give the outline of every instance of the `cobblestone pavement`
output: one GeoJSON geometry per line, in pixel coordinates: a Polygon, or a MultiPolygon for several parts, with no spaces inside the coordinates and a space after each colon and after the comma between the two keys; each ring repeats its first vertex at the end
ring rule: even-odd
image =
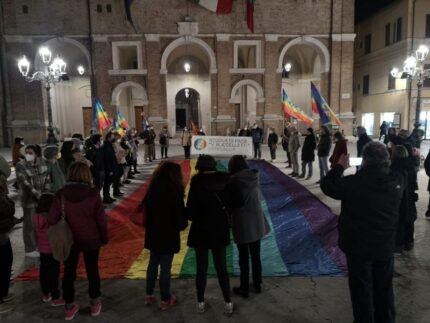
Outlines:
{"type": "MultiPolygon", "coordinates": [[[[178,296],[180,303],[177,307],[165,312],[160,312],[156,307],[148,308],[143,305],[145,280],[110,280],[102,282],[103,302],[104,307],[102,315],[97,320],[101,322],[201,322],[258,322],[319,323],[324,322],[347,323],[352,322],[352,314],[346,278],[320,277],[312,278],[292,277],[266,278],[263,285],[263,294],[253,295],[247,300],[235,297],[233,300],[237,306],[237,310],[231,319],[224,316],[221,292],[215,279],[209,279],[207,290],[208,311],[202,315],[196,313],[196,309],[194,281],[185,279],[173,280],[172,289],[178,296]]],[[[416,247],[412,252],[396,258],[396,270],[395,287],[398,323],[430,323],[430,221],[426,221],[423,215],[427,207],[428,199],[427,184],[428,178],[422,169],[419,174],[420,198],[418,204],[419,218],[416,223],[416,247]]],[[[11,314],[1,317],[0,322],[63,322],[63,312],[61,308],[53,308],[42,304],[38,282],[16,282],[11,290],[16,296],[14,301],[15,311],[11,314]]],[[[11,236],[14,252],[14,273],[18,274],[21,270],[31,265],[32,261],[24,258],[21,228],[17,228],[11,236]]],[[[83,307],[76,322],[93,322],[94,318],[89,317],[89,308],[86,290],[86,282],[78,281],[77,286],[77,299],[83,307]]],[[[300,181],[338,214],[340,203],[324,196],[318,186],[314,184],[317,179],[318,167],[314,162],[314,179],[300,181]]],[[[124,192],[129,193],[141,184],[152,172],[156,164],[139,166],[142,173],[124,192]]],[[[286,172],[292,171],[285,168],[285,153],[278,149],[278,162],[273,164],[286,172]]],[[[172,158],[182,158],[182,147],[172,146],[169,151],[172,158]]],[[[268,149],[263,148],[263,158],[269,159],[268,149]]],[[[23,216],[18,202],[17,209],[17,217],[23,216]]],[[[426,142],[422,150],[426,154],[429,146],[426,142]]],[[[352,155],[354,155],[354,146],[351,142],[349,146],[352,155]]],[[[234,287],[238,282],[238,278],[231,278],[234,287]]],[[[12,189],[12,195],[16,200],[17,192],[12,189]]],[[[0,153],[8,155],[4,149],[0,153]]],[[[348,173],[354,172],[351,168],[348,173]]]]}

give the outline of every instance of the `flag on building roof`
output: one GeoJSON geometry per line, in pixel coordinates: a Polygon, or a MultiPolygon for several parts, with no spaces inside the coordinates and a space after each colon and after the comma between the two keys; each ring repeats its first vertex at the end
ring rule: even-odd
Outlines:
{"type": "Polygon", "coordinates": [[[282,102],[283,110],[285,115],[296,119],[301,121],[307,125],[309,125],[309,126],[313,124],[314,120],[310,117],[301,109],[293,103],[287,94],[287,93],[284,88],[283,91],[283,104],[282,102]]]}
{"type": "Polygon", "coordinates": [[[247,2],[247,25],[249,30],[253,33],[254,33],[254,11],[255,1],[257,0],[246,0],[247,2]]]}
{"type": "Polygon", "coordinates": [[[124,0],[125,9],[127,20],[133,28],[136,33],[137,33],[137,31],[134,24],[132,17],[131,10],[131,6],[134,0],[124,0]]]}
{"type": "Polygon", "coordinates": [[[121,128],[125,129],[129,128],[128,122],[126,120],[123,115],[120,111],[118,111],[117,118],[119,124],[121,128]]]}
{"type": "Polygon", "coordinates": [[[314,84],[311,81],[311,94],[312,110],[314,114],[319,114],[322,125],[328,124],[337,125],[341,126],[341,122],[339,119],[331,109],[314,84]]]}
{"type": "Polygon", "coordinates": [[[99,99],[95,99],[94,104],[95,110],[94,117],[94,123],[99,131],[101,133],[102,133],[104,129],[108,128],[111,124],[111,122],[106,111],[104,109],[100,100],[99,99]]]}
{"type": "Polygon", "coordinates": [[[209,10],[218,14],[229,14],[232,10],[233,4],[233,0],[190,0],[193,2],[209,10]]]}

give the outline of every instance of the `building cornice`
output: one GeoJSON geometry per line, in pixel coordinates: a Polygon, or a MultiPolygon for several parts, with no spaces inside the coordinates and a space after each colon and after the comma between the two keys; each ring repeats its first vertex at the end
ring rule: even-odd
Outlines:
{"type": "Polygon", "coordinates": [[[332,40],[335,42],[354,42],[357,35],[358,34],[352,33],[346,33],[342,34],[332,34],[332,40]]]}

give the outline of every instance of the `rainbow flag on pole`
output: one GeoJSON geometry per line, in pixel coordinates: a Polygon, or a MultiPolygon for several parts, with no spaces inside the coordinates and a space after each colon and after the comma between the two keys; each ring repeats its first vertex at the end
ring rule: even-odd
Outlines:
{"type": "Polygon", "coordinates": [[[104,129],[108,128],[111,124],[111,122],[106,111],[104,109],[100,100],[99,99],[95,99],[95,105],[94,103],[95,108],[95,112],[94,117],[95,115],[94,123],[99,131],[101,133],[102,133],[104,129]]]}
{"type": "Polygon", "coordinates": [[[312,97],[311,101],[313,114],[319,114],[322,125],[329,124],[341,126],[341,122],[335,114],[331,109],[314,84],[311,81],[311,93],[312,97]]]}
{"type": "Polygon", "coordinates": [[[121,128],[126,129],[129,127],[128,123],[121,112],[119,110],[117,114],[117,119],[118,123],[121,128]]]}
{"type": "Polygon", "coordinates": [[[301,109],[293,103],[287,94],[284,88],[283,90],[283,100],[282,104],[284,113],[285,115],[296,119],[301,121],[307,125],[309,125],[309,126],[313,124],[314,120],[310,117],[301,109]]]}

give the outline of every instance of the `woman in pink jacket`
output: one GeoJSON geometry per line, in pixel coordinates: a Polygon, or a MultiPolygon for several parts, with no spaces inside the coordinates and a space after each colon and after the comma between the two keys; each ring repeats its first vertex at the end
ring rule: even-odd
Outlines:
{"type": "Polygon", "coordinates": [[[59,283],[60,263],[53,257],[50,243],[48,237],[48,213],[52,205],[55,196],[51,193],[43,193],[37,204],[36,212],[32,217],[33,228],[35,233],[35,237],[37,242],[37,247],[40,254],[40,261],[39,278],[41,289],[43,293],[42,301],[45,303],[51,303],[51,306],[61,306],[65,305],[64,299],[61,297],[59,289],[59,283]]]}
{"type": "Polygon", "coordinates": [[[56,194],[54,202],[48,217],[48,222],[51,226],[55,224],[61,219],[62,199],[64,202],[65,216],[73,235],[74,244],[68,258],[64,263],[63,292],[63,296],[66,303],[65,310],[65,320],[71,320],[76,316],[79,311],[79,306],[75,301],[74,296],[75,292],[74,287],[74,282],[76,278],[76,272],[80,253],[83,253],[84,262],[89,286],[89,294],[91,302],[91,316],[98,316],[102,308],[100,286],[100,278],[98,265],[100,248],[107,243],[108,239],[107,230],[107,219],[99,192],[92,184],[92,176],[89,168],[84,162],[75,162],[70,166],[68,174],[68,182],[63,189],[59,190],[56,194]]]}

